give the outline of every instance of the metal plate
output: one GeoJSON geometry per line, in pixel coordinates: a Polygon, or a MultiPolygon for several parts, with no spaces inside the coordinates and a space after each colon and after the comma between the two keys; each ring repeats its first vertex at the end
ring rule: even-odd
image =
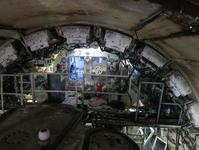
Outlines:
{"type": "Polygon", "coordinates": [[[16,60],[17,58],[16,52],[14,48],[11,43],[6,43],[5,45],[1,46],[0,51],[0,64],[4,67],[5,67],[10,63],[16,60]]]}
{"type": "Polygon", "coordinates": [[[141,55],[148,60],[153,63],[157,66],[160,67],[162,67],[169,61],[159,53],[150,47],[149,46],[145,46],[145,47],[142,52],[141,55]]]}
{"type": "Polygon", "coordinates": [[[48,44],[49,38],[48,31],[46,30],[44,31],[39,31],[28,35],[24,37],[24,41],[27,46],[30,47],[31,51],[35,51],[43,48],[49,47],[49,42],[48,44]]]}
{"type": "Polygon", "coordinates": [[[105,40],[106,44],[104,45],[108,48],[113,49],[120,52],[124,52],[125,48],[128,48],[129,47],[132,40],[132,38],[123,34],[116,32],[112,32],[114,31],[107,30],[105,36],[105,40]]]}
{"type": "Polygon", "coordinates": [[[198,110],[199,106],[199,103],[196,103],[190,106],[188,111],[190,116],[190,119],[194,126],[194,127],[198,128],[199,126],[199,108],[198,110]]]}
{"type": "Polygon", "coordinates": [[[13,112],[8,115],[3,116],[5,120],[1,120],[0,127],[0,150],[36,150],[43,149],[39,141],[38,136],[38,131],[43,128],[47,128],[50,130],[51,134],[50,142],[47,149],[51,149],[55,150],[56,148],[62,140],[70,131],[73,132],[72,128],[75,128],[77,124],[80,124],[81,112],[68,105],[59,105],[53,104],[55,105],[38,105],[30,105],[20,108],[13,112]]]}
{"type": "Polygon", "coordinates": [[[67,43],[70,44],[85,44],[87,43],[87,39],[89,38],[90,31],[90,27],[84,26],[65,26],[60,28],[60,33],[63,37],[67,39],[67,43]]]}
{"type": "Polygon", "coordinates": [[[167,84],[171,89],[176,97],[179,97],[180,95],[185,96],[189,94],[191,94],[192,90],[191,92],[191,89],[186,81],[182,76],[182,75],[178,73],[176,73],[172,74],[169,78],[169,82],[168,80],[167,84]]]}

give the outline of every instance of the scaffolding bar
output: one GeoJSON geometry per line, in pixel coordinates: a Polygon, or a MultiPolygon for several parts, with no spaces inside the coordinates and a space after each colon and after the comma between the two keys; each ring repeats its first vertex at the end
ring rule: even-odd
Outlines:
{"type": "Polygon", "coordinates": [[[5,92],[1,93],[4,95],[13,96],[21,96],[21,93],[3,93],[5,92]]]}
{"type": "Polygon", "coordinates": [[[164,83],[160,82],[151,82],[141,81],[141,84],[146,84],[159,85],[164,85],[164,83]]]}
{"type": "Polygon", "coordinates": [[[60,93],[71,92],[73,91],[61,90],[34,90],[35,93],[39,93],[42,92],[45,93],[43,92],[48,93],[60,93]]]}
{"type": "Polygon", "coordinates": [[[115,92],[96,92],[92,91],[90,92],[88,91],[87,93],[87,91],[83,93],[88,94],[103,94],[107,95],[105,94],[110,95],[119,95],[128,96],[128,94],[121,93],[115,92]]]}
{"type": "Polygon", "coordinates": [[[141,91],[141,81],[139,84],[138,90],[138,94],[136,106],[136,110],[135,121],[139,120],[138,119],[139,107],[139,103],[141,91]]]}
{"type": "Polygon", "coordinates": [[[129,78],[129,76],[121,75],[115,75],[101,74],[100,75],[94,74],[84,74],[85,76],[89,76],[102,77],[111,77],[115,78],[113,77],[118,78],[129,78]]]}
{"type": "Polygon", "coordinates": [[[0,76],[1,82],[0,80],[1,84],[1,109],[3,113],[4,111],[4,101],[3,97],[4,99],[3,94],[3,76],[0,76]]]}
{"type": "Polygon", "coordinates": [[[34,81],[34,74],[32,73],[30,74],[31,84],[31,90],[33,103],[35,103],[35,94],[34,83],[33,85],[34,81]]]}
{"type": "Polygon", "coordinates": [[[21,96],[20,94],[21,97],[20,102],[22,106],[23,104],[23,75],[21,73],[20,78],[20,86],[21,96]]]}
{"type": "Polygon", "coordinates": [[[161,93],[159,101],[158,111],[157,118],[156,122],[158,123],[159,121],[160,113],[161,109],[162,101],[164,90],[165,85],[164,84],[160,84],[162,85],[161,93]]]}

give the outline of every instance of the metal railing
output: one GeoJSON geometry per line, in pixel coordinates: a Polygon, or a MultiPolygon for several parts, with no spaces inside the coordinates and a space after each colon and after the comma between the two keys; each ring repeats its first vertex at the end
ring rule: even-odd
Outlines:
{"type": "Polygon", "coordinates": [[[141,98],[141,91],[142,85],[150,85],[159,86],[160,90],[160,94],[158,102],[157,114],[156,118],[156,122],[157,124],[161,124],[161,122],[160,122],[162,118],[161,117],[161,112],[163,111],[162,107],[165,106],[170,107],[168,108],[174,107],[178,107],[179,111],[180,109],[179,113],[178,122],[177,120],[176,124],[180,125],[182,120],[182,115],[183,109],[181,105],[177,103],[164,103],[163,100],[163,95],[165,87],[164,83],[162,82],[150,82],[140,81],[138,89],[138,95],[136,105],[136,110],[135,121],[138,121],[139,119],[139,102],[141,98]]]}
{"type": "Polygon", "coordinates": [[[86,94],[95,94],[110,95],[115,95],[128,96],[128,92],[131,86],[131,80],[129,79],[129,75],[119,75],[103,74],[84,74],[83,79],[83,93],[86,94]],[[86,88],[85,79],[86,77],[97,78],[102,78],[105,80],[100,81],[105,83],[103,84],[107,86],[108,84],[109,86],[108,82],[111,78],[118,79],[126,79],[124,80],[128,79],[129,81],[128,90],[127,88],[126,92],[109,91],[100,92],[96,92],[96,90],[87,90],[86,88]]]}
{"type": "MultiPolygon", "coordinates": [[[[51,90],[47,88],[41,89],[37,89],[37,86],[35,82],[36,77],[40,75],[43,76],[47,77],[47,75],[59,75],[63,77],[64,79],[68,78],[69,80],[69,74],[65,73],[22,73],[20,74],[0,74],[0,91],[1,109],[3,113],[6,110],[5,105],[6,101],[5,96],[13,96],[17,97],[18,100],[20,105],[23,105],[27,103],[25,98],[24,95],[26,94],[30,94],[31,96],[32,103],[37,103],[35,97],[37,93],[71,93],[69,92],[74,93],[76,100],[77,100],[77,95],[78,89],[77,80],[74,81],[75,85],[75,86],[72,91],[71,89],[65,90],[51,90]],[[14,92],[5,92],[8,90],[4,89],[5,85],[8,82],[12,82],[13,79],[13,82],[15,83],[11,83],[14,85],[14,92]],[[24,88],[24,85],[28,85],[26,84],[30,85],[28,89],[24,88]],[[12,80],[7,80],[10,78],[8,77],[12,78],[12,80]]],[[[164,84],[159,82],[140,82],[139,86],[139,90],[136,108],[135,116],[135,122],[139,122],[139,103],[141,91],[141,85],[143,84],[156,85],[163,87],[161,89],[158,108],[157,111],[157,115],[154,119],[156,120],[154,124],[161,124],[161,119],[164,121],[164,118],[161,118],[161,113],[164,106],[173,106],[178,107],[180,111],[179,118],[175,124],[176,125],[180,125],[182,115],[182,111],[183,109],[179,104],[175,103],[163,103],[162,100],[164,89],[164,84]]],[[[101,75],[103,77],[108,78],[126,78],[129,76],[107,75],[101,75]]],[[[117,92],[103,92],[100,94],[112,94],[116,96],[117,92]]],[[[82,94],[86,93],[85,89],[84,88],[84,81],[82,81],[82,94]]],[[[97,75],[89,74],[89,76],[94,76],[96,77],[101,76],[97,75]]],[[[126,93],[117,93],[121,95],[126,95],[126,93]]],[[[97,93],[94,91],[88,91],[91,93],[97,93]]],[[[129,88],[131,87],[129,82],[129,88]]],[[[77,101],[76,102],[77,105],[77,101]]]]}
{"type": "Polygon", "coordinates": [[[26,103],[25,100],[24,95],[27,94],[31,94],[32,98],[32,103],[36,103],[35,98],[35,94],[38,93],[75,93],[75,98],[77,95],[77,80],[73,81],[75,82],[75,89],[73,90],[53,90],[41,89],[37,89],[35,84],[35,80],[38,75],[45,76],[45,77],[48,75],[58,75],[62,76],[66,78],[69,78],[69,75],[66,73],[22,73],[18,74],[0,74],[0,93],[1,107],[1,111],[4,112],[5,112],[5,96],[15,96],[20,101],[20,105],[24,105],[26,103]],[[13,92],[5,92],[5,87],[4,89],[5,84],[12,82],[12,81],[15,83],[13,83],[15,91],[13,92]],[[25,83],[27,86],[29,83],[30,88],[29,89],[25,89],[24,87],[25,83]],[[11,78],[14,80],[7,81],[5,80],[9,78],[11,78]],[[25,77],[27,79],[28,77],[28,81],[24,81],[25,77]]]}
{"type": "MultiPolygon", "coordinates": [[[[38,89],[36,88],[37,86],[35,82],[36,77],[40,75],[42,76],[53,75],[58,75],[62,76],[66,78],[69,78],[69,74],[67,73],[41,73],[36,72],[32,73],[28,73],[10,74],[0,74],[0,91],[1,109],[3,113],[5,110],[5,96],[15,96],[20,101],[20,105],[24,105],[26,102],[24,97],[24,93],[25,94],[29,93],[31,95],[32,99],[32,103],[37,103],[37,101],[35,99],[36,94],[39,93],[64,93],[69,92],[67,93],[74,92],[75,92],[75,96],[77,96],[78,87],[78,80],[74,80],[73,82],[75,83],[74,88],[73,90],[54,90],[42,89],[38,89]],[[5,84],[7,84],[7,82],[13,82],[11,81],[15,82],[13,83],[15,91],[13,92],[5,92],[5,84]],[[29,89],[25,89],[24,86],[25,85],[29,85],[30,87],[29,89]],[[5,80],[9,78],[12,78],[12,81],[10,80],[7,81],[5,80]],[[26,79],[25,81],[23,80],[26,79]],[[28,81],[27,79],[28,77],[28,81]]],[[[87,74],[83,75],[86,76],[93,76],[97,77],[114,78],[120,78],[125,79],[129,77],[126,75],[101,75],[87,74]]],[[[109,92],[101,92],[97,94],[114,95],[127,95],[127,93],[109,92]]],[[[84,91],[85,83],[83,79],[82,84],[81,93],[88,93],[92,94],[97,92],[94,91],[84,91]]]]}

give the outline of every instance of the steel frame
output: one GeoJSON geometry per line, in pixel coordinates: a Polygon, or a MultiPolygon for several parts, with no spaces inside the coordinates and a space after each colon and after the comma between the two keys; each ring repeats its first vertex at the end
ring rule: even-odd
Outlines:
{"type": "Polygon", "coordinates": [[[75,92],[75,96],[77,99],[77,85],[76,81],[78,80],[75,80],[75,91],[63,90],[39,90],[35,89],[35,78],[33,78],[37,75],[64,75],[69,75],[65,73],[21,73],[19,74],[0,74],[0,92],[1,108],[2,112],[5,112],[4,103],[4,96],[6,95],[15,96],[19,97],[20,103],[22,105],[24,105],[24,97],[25,92],[31,93],[32,95],[33,104],[34,103],[36,103],[35,98],[35,93],[43,93],[41,92],[48,93],[60,93],[71,92],[75,92]],[[15,91],[16,92],[10,93],[4,92],[3,85],[4,85],[3,82],[5,77],[13,77],[14,79],[14,85],[15,90],[16,90],[17,83],[18,83],[19,83],[20,89],[19,91],[15,91]],[[24,90],[24,84],[26,83],[31,85],[31,89],[29,90],[24,90]],[[25,76],[28,76],[30,80],[30,82],[24,82],[23,80],[25,76]],[[19,77],[19,82],[18,82],[17,81],[17,77],[19,77]]]}
{"type": "Polygon", "coordinates": [[[158,110],[156,122],[158,125],[160,118],[160,114],[162,105],[174,106],[178,106],[179,107],[181,111],[180,112],[178,123],[179,125],[181,122],[182,112],[183,110],[181,106],[179,104],[175,103],[162,103],[162,100],[165,86],[164,83],[160,82],[152,82],[140,81],[138,89],[138,94],[136,106],[136,110],[135,121],[138,121],[139,103],[139,101],[141,93],[141,88],[143,84],[155,85],[159,85],[163,88],[161,88],[161,92],[159,100],[158,110]]]}
{"type": "MultiPolygon", "coordinates": [[[[75,87],[75,91],[63,90],[39,90],[35,89],[35,75],[46,75],[50,74],[59,75],[66,75],[66,73],[28,73],[24,74],[0,74],[0,92],[1,104],[1,108],[2,112],[5,112],[4,103],[4,95],[11,95],[19,97],[20,102],[21,106],[25,104],[24,100],[24,96],[25,92],[27,92],[31,93],[33,97],[32,98],[34,104],[35,102],[35,93],[39,93],[43,92],[48,93],[60,93],[71,92],[75,92],[75,96],[77,96],[77,84],[75,84],[76,88],[75,87]],[[3,87],[3,82],[5,77],[14,77],[14,82],[17,82],[17,76],[19,79],[19,84],[20,90],[15,92],[16,93],[8,93],[4,92],[3,87]],[[23,84],[24,85],[25,81],[23,80],[25,76],[27,76],[30,78],[30,82],[27,82],[28,83],[31,85],[31,89],[29,90],[24,90],[23,84]]],[[[161,94],[159,101],[158,112],[156,122],[154,125],[154,126],[163,127],[167,126],[168,127],[174,127],[176,128],[181,127],[180,122],[181,124],[182,109],[183,109],[179,104],[175,103],[162,103],[162,98],[164,90],[164,84],[160,82],[145,82],[141,81],[139,85],[138,95],[137,104],[137,108],[135,114],[135,122],[127,121],[118,121],[120,122],[114,121],[115,124],[123,124],[127,126],[135,125],[141,125],[138,121],[138,105],[141,92],[141,85],[143,84],[147,84],[162,85],[161,94]],[[178,106],[181,110],[179,118],[178,124],[174,125],[168,125],[160,124],[159,120],[160,116],[161,108],[162,105],[169,105],[178,106]]],[[[109,94],[107,95],[113,94],[117,94],[117,93],[102,92],[101,94],[109,94]]],[[[121,78],[121,77],[125,78],[128,76],[119,76],[117,75],[115,76],[121,78]]],[[[108,75],[108,77],[114,77],[115,75],[108,75]]],[[[118,94],[123,95],[126,93],[118,93],[118,94]]],[[[15,87],[17,84],[18,83],[14,83],[15,87]]],[[[108,123],[108,119],[107,121],[103,122],[106,123],[108,123]]],[[[83,94],[85,92],[83,87],[83,94]]],[[[110,124],[112,121],[109,122],[110,124]]],[[[95,93],[97,92],[92,92],[95,93]]]]}
{"type": "MultiPolygon", "coordinates": [[[[85,76],[100,77],[106,77],[106,81],[107,83],[107,79],[108,77],[119,78],[124,78],[128,79],[130,77],[127,75],[115,75],[103,74],[99,75],[93,74],[84,74],[83,77],[83,94],[98,94],[113,95],[117,95],[128,96],[128,94],[126,93],[110,92],[101,92],[89,91],[85,91],[85,86],[84,82],[85,80],[85,76]]],[[[129,81],[129,87],[130,89],[131,82],[131,78],[129,81]]]]}
{"type": "MultiPolygon", "coordinates": [[[[19,74],[0,74],[0,89],[1,105],[1,109],[3,112],[5,111],[4,106],[4,96],[6,95],[15,96],[19,97],[20,103],[22,105],[24,105],[24,97],[23,97],[25,92],[30,92],[32,96],[33,103],[36,103],[35,98],[35,94],[38,93],[61,93],[70,92],[74,92],[76,93],[75,96],[77,99],[77,93],[78,89],[77,80],[75,80],[75,91],[63,90],[39,90],[35,89],[35,76],[40,75],[46,76],[47,75],[69,75],[66,73],[21,73],[19,74]],[[14,82],[15,90],[18,82],[20,86],[20,90],[18,92],[16,89],[16,91],[12,93],[4,92],[3,87],[4,76],[5,77],[12,77],[14,78],[14,82]],[[31,88],[30,90],[24,90],[24,84],[30,84],[31,88]],[[25,76],[28,76],[30,80],[30,82],[23,81],[25,76]],[[19,78],[19,82],[17,81],[17,77],[19,78]]],[[[98,76],[106,77],[123,78],[128,78],[128,76],[122,75],[101,75],[87,74],[85,75],[98,76]]],[[[116,95],[122,95],[126,96],[127,95],[126,93],[108,92],[98,92],[97,94],[116,95]]],[[[84,91],[84,83],[82,92],[85,93],[95,94],[97,92],[88,92],[84,91]]]]}

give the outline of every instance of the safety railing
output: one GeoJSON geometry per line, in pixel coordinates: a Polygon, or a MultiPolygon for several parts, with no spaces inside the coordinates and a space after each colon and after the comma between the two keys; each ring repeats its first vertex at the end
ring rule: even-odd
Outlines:
{"type": "MultiPolygon", "coordinates": [[[[141,110],[139,105],[142,98],[141,99],[142,91],[142,86],[145,85],[149,85],[155,87],[153,86],[158,86],[159,94],[159,99],[155,101],[159,102],[158,103],[156,110],[152,110],[156,113],[153,114],[157,116],[155,116],[151,117],[153,121],[153,123],[160,124],[165,124],[165,119],[167,124],[173,124],[180,125],[182,120],[182,115],[183,109],[180,104],[176,103],[168,103],[164,102],[164,98],[163,97],[165,86],[163,82],[150,82],[140,81],[138,89],[138,96],[136,104],[135,115],[135,121],[138,121],[138,123],[141,119],[142,118],[150,120],[148,115],[143,116],[139,118],[140,114],[144,112],[141,110]],[[173,111],[174,111],[178,112],[174,114],[173,111]]],[[[144,107],[144,104],[143,105],[144,107]]]]}
{"type": "Polygon", "coordinates": [[[131,80],[130,80],[128,75],[120,75],[102,74],[84,74],[83,79],[83,93],[86,94],[91,94],[108,95],[128,96],[128,92],[131,85],[131,80]],[[125,82],[126,82],[127,79],[129,81],[128,86],[126,90],[124,91],[119,92],[118,90],[112,90],[117,86],[122,84],[118,83],[122,81],[125,82]],[[107,88],[103,91],[102,87],[101,86],[101,90],[98,90],[97,85],[99,83],[103,86],[107,88]],[[89,82],[93,81],[92,86],[91,86],[86,83],[87,79],[88,78],[90,79],[89,82]],[[114,79],[114,82],[111,82],[112,79],[114,79]],[[108,89],[109,86],[111,86],[112,87],[108,89]],[[115,85],[110,85],[113,84],[115,85]]]}
{"type": "MultiPolygon", "coordinates": [[[[48,75],[58,75],[67,83],[71,82],[69,79],[69,74],[65,73],[22,73],[20,74],[0,74],[0,89],[1,111],[4,112],[7,108],[7,102],[13,103],[10,97],[14,97],[14,99],[18,105],[23,105],[27,103],[39,103],[37,99],[38,94],[44,93],[48,94],[49,93],[72,93],[75,95],[75,99],[77,100],[78,86],[78,81],[72,81],[76,84],[72,86],[74,87],[70,89],[68,85],[64,90],[54,89],[49,89],[47,85],[47,79],[46,79],[48,75]],[[44,77],[44,83],[37,78],[38,76],[44,77]],[[41,89],[37,87],[42,84],[41,89]],[[7,88],[11,88],[11,90],[7,88]]],[[[182,116],[182,112],[183,108],[179,104],[175,103],[164,103],[163,100],[164,84],[159,82],[140,82],[139,89],[138,98],[135,107],[131,111],[131,119],[126,121],[128,125],[131,124],[132,120],[136,123],[142,124],[144,123],[157,124],[180,125],[182,116]],[[151,117],[146,113],[142,109],[139,105],[139,102],[141,98],[141,85],[144,84],[153,85],[157,85],[162,88],[160,88],[160,97],[158,103],[157,109],[154,116],[151,117]],[[173,117],[172,111],[175,110],[180,113],[173,117]],[[153,122],[149,122],[151,118],[153,122]]],[[[82,93],[106,94],[110,94],[117,95],[117,92],[106,92],[86,91],[85,86],[85,82],[83,79],[82,86],[82,93]]],[[[128,76],[108,75],[97,75],[89,74],[88,76],[100,77],[105,78],[113,78],[128,79],[128,76]]],[[[111,119],[111,113],[108,113],[106,121],[111,119]]],[[[126,95],[126,93],[118,93],[118,95],[126,95]]],[[[113,117],[118,118],[117,114],[113,117]]],[[[102,117],[105,117],[104,111],[102,117]]],[[[129,82],[129,88],[130,86],[131,82],[129,82]]],[[[76,105],[78,102],[76,100],[76,105]]],[[[116,119],[114,122],[118,121],[116,119]]],[[[43,94],[42,97],[43,100],[43,94]]]]}
{"type": "Polygon", "coordinates": [[[50,75],[58,75],[62,77],[64,81],[65,79],[67,84],[68,81],[69,83],[69,74],[65,73],[21,73],[19,74],[0,74],[0,93],[1,107],[0,109],[3,114],[7,108],[6,107],[6,101],[7,97],[15,97],[16,100],[17,98],[17,102],[19,105],[23,105],[26,103],[38,103],[38,101],[36,101],[35,97],[37,93],[66,93],[66,92],[70,94],[73,93],[74,93],[75,97],[77,96],[77,90],[78,86],[77,84],[77,80],[73,81],[75,84],[71,91],[68,87],[63,90],[52,90],[48,89],[48,87],[40,89],[37,88],[39,83],[36,83],[36,78],[39,76],[44,78],[46,86],[47,86],[47,76],[50,75]],[[25,97],[25,95],[29,95],[28,101],[25,97]],[[6,87],[7,85],[9,88],[9,89],[6,87]]]}

